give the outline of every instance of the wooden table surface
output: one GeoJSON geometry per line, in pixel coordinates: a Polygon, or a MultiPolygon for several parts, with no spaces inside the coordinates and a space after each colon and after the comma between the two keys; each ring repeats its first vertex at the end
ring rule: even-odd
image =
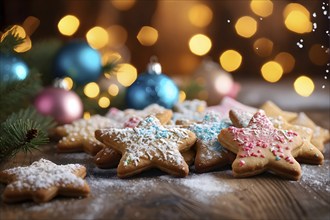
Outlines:
{"type": "MultiPolygon", "coordinates": [[[[9,162],[1,165],[0,170],[20,165],[27,165],[40,158],[46,158],[58,164],[79,163],[87,166],[87,175],[86,179],[91,189],[91,194],[85,198],[70,198],[58,197],[47,203],[37,204],[30,202],[11,204],[0,203],[0,220],[15,219],[138,219],[300,219],[330,219],[330,145],[326,144],[325,162],[322,166],[302,165],[303,175],[299,181],[291,181],[266,173],[250,178],[237,179],[233,177],[229,167],[223,170],[201,174],[195,174],[192,169],[188,177],[184,178],[175,178],[156,170],[149,171],[133,178],[123,180],[116,177],[116,169],[104,170],[96,168],[92,161],[92,157],[84,153],[64,154],[57,154],[54,145],[43,146],[41,151],[36,151],[31,155],[25,157],[21,154],[9,162]]],[[[306,113],[320,125],[329,129],[329,111],[324,112],[308,112],[306,113]]],[[[0,195],[3,191],[6,185],[0,185],[0,195]]]]}

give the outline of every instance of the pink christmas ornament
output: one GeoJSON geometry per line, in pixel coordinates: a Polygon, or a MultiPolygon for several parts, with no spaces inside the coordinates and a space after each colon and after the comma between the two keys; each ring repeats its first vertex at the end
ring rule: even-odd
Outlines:
{"type": "Polygon", "coordinates": [[[44,115],[52,116],[59,124],[67,124],[72,122],[77,119],[81,118],[83,111],[83,105],[81,100],[79,96],[74,92],[65,90],[66,89],[60,88],[48,87],[43,90],[36,96],[34,101],[34,105],[38,112],[44,115]]]}

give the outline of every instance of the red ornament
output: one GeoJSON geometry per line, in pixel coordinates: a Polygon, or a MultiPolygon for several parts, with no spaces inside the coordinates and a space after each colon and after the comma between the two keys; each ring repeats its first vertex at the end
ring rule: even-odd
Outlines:
{"type": "Polygon", "coordinates": [[[44,115],[52,116],[59,124],[65,124],[70,123],[77,119],[81,118],[83,111],[83,106],[82,102],[80,98],[77,94],[72,91],[68,91],[62,88],[48,87],[43,90],[36,96],[34,101],[34,105],[38,112],[44,115]]]}

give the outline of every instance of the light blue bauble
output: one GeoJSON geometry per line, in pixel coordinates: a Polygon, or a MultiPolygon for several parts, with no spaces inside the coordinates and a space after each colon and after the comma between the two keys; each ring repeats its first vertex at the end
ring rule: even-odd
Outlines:
{"type": "Polygon", "coordinates": [[[178,87],[176,85],[169,77],[161,73],[160,65],[158,63],[151,65],[159,65],[159,67],[154,68],[149,65],[147,72],[140,74],[135,82],[131,86],[127,88],[126,93],[126,104],[128,108],[142,109],[148,106],[148,105],[156,103],[168,109],[172,108],[174,104],[178,101],[179,93],[178,87]]]}
{"type": "Polygon", "coordinates": [[[55,77],[59,77],[59,78],[67,76],[71,77],[75,83],[82,85],[97,80],[102,71],[101,57],[98,51],[90,47],[86,42],[82,41],[72,41],[63,46],[59,51],[56,56],[54,61],[54,65],[55,77]]]}
{"type": "Polygon", "coordinates": [[[16,81],[25,80],[29,73],[29,69],[26,63],[20,58],[12,54],[8,54],[0,53],[0,82],[3,83],[10,83],[16,81]]]}

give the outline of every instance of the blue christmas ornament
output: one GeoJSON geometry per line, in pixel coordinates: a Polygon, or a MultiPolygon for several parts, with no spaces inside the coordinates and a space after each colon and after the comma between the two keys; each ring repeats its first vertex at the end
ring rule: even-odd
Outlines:
{"type": "Polygon", "coordinates": [[[70,77],[78,84],[82,85],[88,83],[92,81],[96,81],[101,73],[102,69],[101,61],[101,57],[98,51],[90,47],[86,42],[82,41],[72,41],[61,48],[57,54],[55,58],[54,63],[55,76],[60,78],[66,76],[70,77]]]}
{"type": "Polygon", "coordinates": [[[12,54],[8,54],[0,53],[0,82],[3,83],[8,83],[21,80],[25,80],[28,75],[29,71],[29,69],[25,62],[20,58],[12,54]]]}
{"type": "Polygon", "coordinates": [[[178,87],[176,85],[170,78],[165,75],[161,73],[161,65],[156,62],[151,60],[148,66],[147,72],[140,74],[135,82],[131,86],[127,88],[126,95],[126,104],[128,108],[141,109],[146,107],[151,104],[156,103],[166,108],[172,108],[174,104],[178,101],[179,93],[178,87]]]}

